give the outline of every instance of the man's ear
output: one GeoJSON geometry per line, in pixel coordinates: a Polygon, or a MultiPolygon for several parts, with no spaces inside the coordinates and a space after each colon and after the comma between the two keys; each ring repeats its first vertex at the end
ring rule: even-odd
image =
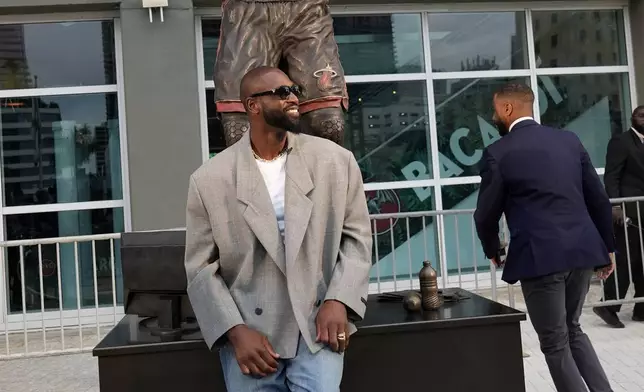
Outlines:
{"type": "Polygon", "coordinates": [[[259,114],[260,110],[261,110],[259,105],[257,101],[251,98],[247,99],[246,104],[247,112],[250,113],[255,114],[259,114]]]}

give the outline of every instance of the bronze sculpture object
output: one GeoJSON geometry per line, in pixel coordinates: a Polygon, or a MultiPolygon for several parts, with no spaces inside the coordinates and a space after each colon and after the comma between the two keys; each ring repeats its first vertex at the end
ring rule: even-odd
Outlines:
{"type": "Polygon", "coordinates": [[[422,305],[422,310],[438,310],[443,304],[443,300],[439,292],[437,281],[437,274],[435,269],[431,265],[430,261],[423,261],[423,267],[419,273],[419,278],[421,291],[422,305]]]}
{"type": "Polygon", "coordinates": [[[214,74],[216,107],[221,119],[226,145],[230,146],[240,139],[250,127],[239,94],[241,78],[249,71],[260,66],[280,67],[301,88],[300,107],[302,131],[331,140],[342,145],[344,134],[344,113],[348,108],[348,98],[343,69],[340,63],[338,48],[334,37],[333,22],[329,9],[329,0],[222,0],[222,17],[220,38],[214,74]]]}
{"type": "Polygon", "coordinates": [[[416,312],[421,310],[421,295],[414,291],[411,291],[406,294],[403,300],[403,308],[409,312],[416,312]]]}

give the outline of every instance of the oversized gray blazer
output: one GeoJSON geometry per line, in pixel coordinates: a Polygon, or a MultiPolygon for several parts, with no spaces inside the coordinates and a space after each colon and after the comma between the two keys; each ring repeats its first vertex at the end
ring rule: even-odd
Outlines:
{"type": "MultiPolygon", "coordinates": [[[[319,307],[324,300],[334,299],[346,304],[351,321],[361,320],[366,310],[372,243],[370,223],[360,170],[351,152],[325,139],[301,134],[288,134],[289,153],[286,164],[284,241],[280,235],[272,203],[262,176],[252,154],[249,133],[242,139],[207,162],[191,176],[188,195],[185,265],[188,282],[188,294],[206,343],[212,349],[215,344],[225,343],[225,334],[230,328],[243,323],[267,336],[276,351],[283,358],[295,357],[300,332],[313,354],[323,347],[315,342],[317,332],[315,321],[319,307]]],[[[351,322],[350,333],[356,332],[351,322]]]]}

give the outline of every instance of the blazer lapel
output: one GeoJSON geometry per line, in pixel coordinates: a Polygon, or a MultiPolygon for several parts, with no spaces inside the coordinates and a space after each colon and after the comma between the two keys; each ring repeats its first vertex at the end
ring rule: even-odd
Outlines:
{"type": "Polygon", "coordinates": [[[250,142],[249,131],[237,142],[241,144],[238,151],[236,172],[237,194],[237,199],[246,205],[242,215],[259,241],[263,246],[282,272],[286,275],[284,245],[280,234],[274,209],[265,182],[253,157],[250,142]]]}
{"type": "Polygon", "coordinates": [[[290,150],[287,161],[286,166],[285,201],[285,246],[286,264],[287,266],[295,261],[300,249],[310,220],[313,204],[307,195],[314,189],[314,185],[309,173],[307,165],[302,152],[298,145],[298,136],[289,132],[288,141],[290,150]]]}

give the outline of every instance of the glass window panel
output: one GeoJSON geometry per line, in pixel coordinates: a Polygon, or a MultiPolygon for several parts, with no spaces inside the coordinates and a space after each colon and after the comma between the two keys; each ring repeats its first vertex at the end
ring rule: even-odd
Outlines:
{"type": "Polygon", "coordinates": [[[501,87],[509,82],[517,82],[529,84],[528,78],[522,78],[516,79],[504,78],[484,79],[479,79],[434,80],[434,89],[436,105],[436,116],[438,135],[438,144],[441,178],[464,176],[479,176],[479,169],[478,164],[482,156],[483,149],[501,137],[493,124],[492,117],[494,112],[493,105],[493,95],[501,87]]]}
{"type": "Polygon", "coordinates": [[[429,13],[429,21],[432,67],[433,72],[450,71],[471,71],[528,68],[527,46],[525,32],[525,14],[521,12],[494,12],[490,13],[429,13]]]}
{"type": "MultiPolygon", "coordinates": [[[[465,212],[461,214],[446,215],[444,219],[447,268],[450,275],[458,275],[459,271],[462,275],[490,271],[490,263],[484,255],[474,224],[473,212],[465,212]]],[[[464,184],[441,187],[444,209],[449,210],[474,210],[476,206],[480,184],[464,184]]]]}
{"type": "MultiPolygon", "coordinates": [[[[408,218],[376,219],[372,220],[372,230],[375,234],[372,254],[374,265],[371,272],[371,282],[377,282],[380,275],[380,281],[403,280],[415,279],[415,284],[418,289],[417,275],[422,267],[422,261],[429,259],[436,270],[440,271],[436,241],[436,227],[434,217],[428,217],[408,218]]],[[[403,212],[435,211],[433,192],[435,187],[425,188],[401,189],[370,191],[365,191],[370,214],[395,214],[403,212]]]]}
{"type": "Polygon", "coordinates": [[[365,182],[380,182],[425,179],[431,178],[429,124],[425,82],[393,82],[391,83],[376,83],[352,84],[347,87],[350,101],[344,145],[353,152],[361,168],[365,182]]]}
{"type": "Polygon", "coordinates": [[[47,23],[14,25],[0,25],[0,89],[13,89],[116,84],[114,30],[113,21],[89,21],[82,22],[47,23]]]}
{"type": "Polygon", "coordinates": [[[117,95],[111,93],[83,95],[0,99],[0,123],[2,130],[3,181],[5,205],[10,206],[122,199],[122,186],[117,95]]]}
{"type": "Polygon", "coordinates": [[[625,39],[623,10],[603,10],[601,11],[534,11],[532,15],[535,44],[539,49],[536,53],[536,63],[538,67],[562,67],[626,65],[627,61],[625,39]],[[598,51],[599,55],[582,56],[589,48],[598,51]],[[610,41],[601,39],[603,35],[611,36],[618,39],[610,41]],[[593,30],[597,31],[594,35],[586,33],[593,30]],[[552,41],[552,36],[558,36],[556,42],[552,41]],[[536,28],[541,25],[547,28],[536,28]],[[598,25],[599,19],[603,21],[598,25]],[[552,19],[552,23],[547,22],[552,19]]]}
{"type": "Polygon", "coordinates": [[[218,19],[203,19],[202,24],[203,52],[204,62],[204,72],[206,80],[213,80],[214,68],[217,55],[218,44],[219,42],[221,21],[218,19]]]}
{"type": "MultiPolygon", "coordinates": [[[[348,17],[340,16],[334,18],[335,36],[345,74],[350,75],[404,73],[424,72],[424,63],[421,28],[421,19],[419,14],[395,14],[395,15],[348,17]]],[[[206,80],[212,80],[220,32],[220,20],[208,19],[202,21],[204,63],[206,80]]]]}
{"type": "Polygon", "coordinates": [[[334,17],[335,38],[338,45],[341,61],[346,75],[384,74],[424,72],[424,57],[423,52],[420,14],[394,14],[392,15],[345,16],[334,17]]]}
{"type": "Polygon", "coordinates": [[[597,74],[593,83],[584,83],[581,75],[539,76],[538,79],[541,120],[542,124],[573,131],[578,135],[588,152],[595,167],[599,168],[604,167],[606,150],[609,139],[615,134],[627,130],[630,125],[631,108],[628,75],[624,74],[597,74]],[[619,82],[615,83],[615,76],[619,82]]]}
{"type": "MultiPolygon", "coordinates": [[[[75,253],[74,244],[60,244],[60,261],[57,257],[56,245],[41,245],[43,269],[39,270],[39,261],[38,246],[23,246],[24,274],[27,311],[41,311],[40,271],[42,271],[45,310],[58,310],[60,305],[59,301],[58,274],[60,270],[63,309],[77,309],[75,253]]],[[[8,240],[19,240],[113,233],[118,233],[124,230],[123,208],[70,211],[12,215],[6,216],[5,220],[8,240]]],[[[104,240],[95,243],[98,295],[99,305],[112,305],[113,301],[112,275],[110,241],[104,240]]],[[[91,242],[79,242],[78,247],[78,265],[81,307],[95,307],[93,255],[91,242]]],[[[8,275],[8,290],[10,313],[22,313],[22,300],[20,258],[20,247],[10,247],[5,249],[8,275]]],[[[117,303],[122,304],[122,279],[120,257],[120,242],[114,240],[114,259],[115,279],[117,287],[117,303]]]]}

